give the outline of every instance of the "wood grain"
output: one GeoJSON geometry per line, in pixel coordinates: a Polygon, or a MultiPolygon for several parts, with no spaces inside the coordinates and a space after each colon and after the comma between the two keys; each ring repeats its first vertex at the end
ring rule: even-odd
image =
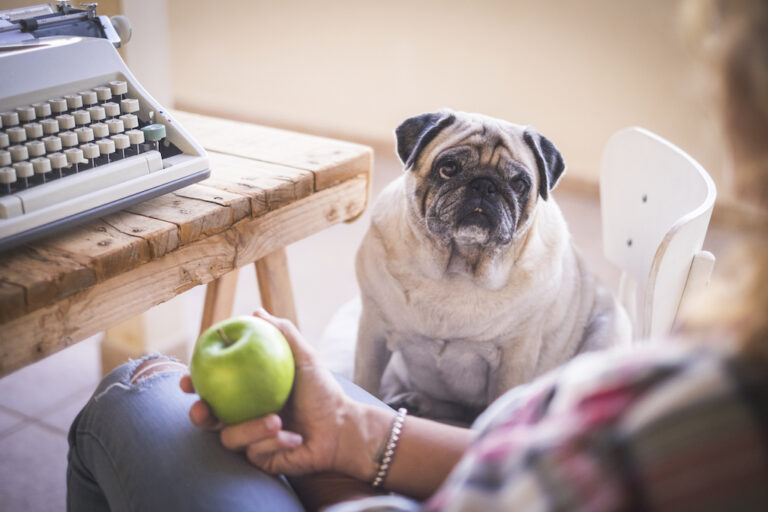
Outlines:
{"type": "Polygon", "coordinates": [[[26,307],[25,290],[23,286],[18,285],[6,282],[0,281],[0,304],[4,304],[0,311],[0,323],[20,316],[26,312],[26,307]]]}
{"type": "Polygon", "coordinates": [[[314,192],[314,176],[311,172],[270,163],[219,153],[211,152],[209,156],[212,170],[212,177],[203,182],[204,185],[249,197],[251,201],[251,214],[255,217],[309,195],[314,192]]]}
{"type": "Polygon", "coordinates": [[[143,238],[128,235],[111,226],[102,219],[98,219],[85,225],[68,230],[56,236],[34,243],[32,247],[60,253],[56,261],[62,261],[66,258],[93,270],[97,281],[109,278],[141,265],[150,259],[149,243],[143,238]]]}
{"type": "Polygon", "coordinates": [[[295,325],[299,325],[294,301],[285,248],[283,247],[257,260],[255,265],[262,306],[273,315],[291,320],[295,325]]]}
{"type": "Polygon", "coordinates": [[[133,214],[127,211],[122,211],[108,216],[103,219],[106,223],[123,233],[131,236],[143,238],[147,241],[150,247],[150,254],[153,259],[161,256],[177,248],[179,244],[179,237],[178,230],[175,224],[140,215],[133,214]]]}
{"type": "Polygon", "coordinates": [[[239,272],[237,270],[233,270],[212,281],[207,284],[203,312],[201,319],[200,335],[212,325],[229,317],[231,314],[235,296],[239,272]]]}
{"type": "Polygon", "coordinates": [[[233,223],[251,215],[251,207],[249,198],[245,196],[201,184],[192,184],[173,193],[177,196],[192,199],[196,199],[227,207],[231,210],[231,218],[233,223]]]}
{"type": "Polygon", "coordinates": [[[335,185],[356,175],[369,173],[372,165],[373,151],[368,147],[357,144],[235,121],[216,118],[183,112],[175,112],[174,117],[192,134],[201,141],[206,150],[289,166],[310,171],[314,174],[315,182],[314,190],[320,190],[335,185]]]}
{"type": "Polygon", "coordinates": [[[0,280],[7,292],[0,295],[0,322],[6,321],[21,313],[66,297],[95,284],[97,280],[95,270],[72,259],[65,253],[54,249],[38,247],[20,247],[5,255],[0,266],[0,280]],[[20,287],[21,293],[17,292],[20,287]]]}

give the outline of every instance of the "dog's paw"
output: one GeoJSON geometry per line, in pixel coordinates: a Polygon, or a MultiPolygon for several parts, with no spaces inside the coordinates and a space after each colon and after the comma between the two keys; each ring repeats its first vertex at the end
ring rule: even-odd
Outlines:
{"type": "Polygon", "coordinates": [[[453,425],[465,427],[469,427],[483,409],[469,407],[458,404],[432,399],[418,392],[403,392],[393,396],[393,397],[385,402],[394,409],[405,407],[410,415],[426,418],[453,425]]]}
{"type": "Polygon", "coordinates": [[[415,392],[403,392],[392,397],[391,399],[387,400],[387,405],[396,410],[400,408],[406,408],[411,415],[419,416],[423,416],[427,415],[429,407],[428,406],[429,401],[421,393],[415,392]]]}

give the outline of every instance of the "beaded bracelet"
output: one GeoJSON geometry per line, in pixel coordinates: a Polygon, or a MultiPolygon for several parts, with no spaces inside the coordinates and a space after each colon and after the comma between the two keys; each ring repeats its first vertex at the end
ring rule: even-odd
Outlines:
{"type": "Polygon", "coordinates": [[[391,429],[384,449],[377,463],[377,473],[371,485],[375,488],[381,487],[388,473],[393,457],[403,426],[407,410],[404,408],[400,408],[397,413],[393,421],[391,429]]]}

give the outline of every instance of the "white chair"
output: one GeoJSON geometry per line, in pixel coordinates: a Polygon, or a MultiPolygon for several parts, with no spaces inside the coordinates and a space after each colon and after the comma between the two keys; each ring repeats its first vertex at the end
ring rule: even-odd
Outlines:
{"type": "Polygon", "coordinates": [[[642,128],[632,127],[618,131],[610,138],[604,149],[601,168],[600,188],[604,251],[606,258],[623,270],[617,295],[632,319],[635,340],[663,337],[670,331],[681,303],[708,282],[715,260],[711,253],[701,250],[708,226],[716,195],[715,185],[703,167],[683,151],[662,138],[642,128]]]}

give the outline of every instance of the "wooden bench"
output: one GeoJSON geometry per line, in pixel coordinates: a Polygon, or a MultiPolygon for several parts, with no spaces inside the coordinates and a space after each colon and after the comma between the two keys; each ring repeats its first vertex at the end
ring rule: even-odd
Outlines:
{"type": "Polygon", "coordinates": [[[208,284],[201,329],[230,314],[238,268],[255,262],[263,306],[275,314],[296,320],[284,247],[337,223],[355,219],[365,208],[369,194],[372,150],[365,146],[233,121],[179,112],[174,117],[209,151],[211,178],[62,233],[0,254],[0,377],[127,320],[198,285],[208,284]]]}

